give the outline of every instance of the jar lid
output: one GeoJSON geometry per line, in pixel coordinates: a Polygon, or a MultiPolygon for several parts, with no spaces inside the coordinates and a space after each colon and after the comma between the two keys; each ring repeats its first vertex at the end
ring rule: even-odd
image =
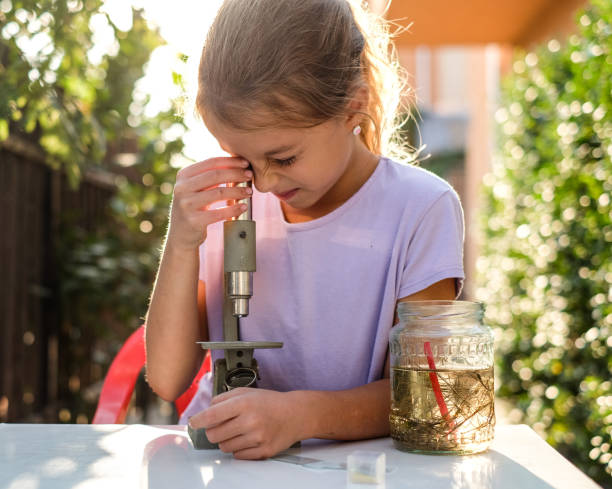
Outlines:
{"type": "Polygon", "coordinates": [[[484,306],[481,302],[469,301],[441,300],[424,300],[420,301],[403,301],[398,304],[397,309],[399,319],[403,321],[415,320],[449,320],[458,319],[463,316],[471,316],[476,315],[480,320],[484,310],[484,306]]]}

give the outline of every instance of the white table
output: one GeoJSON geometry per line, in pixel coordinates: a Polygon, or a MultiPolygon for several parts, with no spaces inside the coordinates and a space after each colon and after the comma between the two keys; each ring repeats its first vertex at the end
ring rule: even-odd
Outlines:
{"type": "MultiPolygon", "coordinates": [[[[275,460],[257,461],[240,461],[217,450],[193,450],[183,426],[105,425],[48,425],[0,424],[0,489],[102,488],[106,489],[137,488],[270,488],[310,489],[347,487],[346,471],[313,469],[275,460]]],[[[290,453],[332,462],[345,462],[347,455],[356,450],[385,451],[387,460],[386,489],[405,488],[499,489],[590,488],[599,487],[540,438],[536,433],[526,426],[499,426],[491,449],[482,454],[469,456],[433,456],[410,454],[395,450],[389,437],[359,442],[305,443],[290,453]]],[[[364,489],[375,487],[363,485],[364,489]]]]}

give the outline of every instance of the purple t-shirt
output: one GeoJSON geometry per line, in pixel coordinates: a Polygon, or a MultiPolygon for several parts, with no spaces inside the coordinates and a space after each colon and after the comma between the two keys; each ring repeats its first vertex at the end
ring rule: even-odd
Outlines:
{"type": "MultiPolygon", "coordinates": [[[[382,378],[388,345],[397,300],[415,293],[445,278],[457,278],[457,294],[463,279],[463,213],[458,197],[446,181],[419,167],[403,165],[383,157],[371,176],[357,192],[341,206],[323,217],[305,223],[289,223],[284,219],[279,200],[271,194],[254,193],[252,198],[257,240],[257,270],[254,274],[254,294],[250,302],[250,315],[240,320],[240,339],[250,341],[264,340],[285,342],[282,349],[256,350],[254,355],[258,362],[261,376],[258,387],[280,391],[301,390],[340,390],[353,388],[382,378]]],[[[208,227],[207,239],[200,249],[200,279],[206,283],[206,300],[210,341],[222,341],[223,263],[223,223],[217,223],[208,227]]],[[[182,417],[182,422],[209,405],[213,379],[210,374],[202,378],[199,390],[182,417]]],[[[222,357],[223,351],[213,351],[213,360],[222,357]]]]}

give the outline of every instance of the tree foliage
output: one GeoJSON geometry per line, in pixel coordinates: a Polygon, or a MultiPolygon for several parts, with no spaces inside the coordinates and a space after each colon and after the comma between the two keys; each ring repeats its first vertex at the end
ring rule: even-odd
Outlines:
{"type": "Polygon", "coordinates": [[[565,46],[555,40],[516,59],[513,73],[504,82],[502,107],[496,115],[500,131],[500,152],[485,182],[485,205],[481,214],[483,251],[477,266],[480,275],[478,297],[487,303],[487,319],[497,332],[499,395],[513,399],[526,420],[553,445],[596,480],[609,485],[612,466],[611,438],[612,434],[612,336],[612,206],[612,3],[606,0],[595,0],[578,16],[579,34],[571,36],[565,46]]]}
{"type": "MultiPolygon", "coordinates": [[[[172,158],[181,153],[184,128],[177,106],[151,117],[144,116],[148,97],[135,89],[152,51],[164,42],[157,31],[149,26],[141,11],[132,10],[132,27],[122,31],[102,9],[103,0],[0,0],[0,142],[16,135],[41,148],[49,165],[66,175],[73,187],[78,186],[86,172],[94,168],[105,170],[113,178],[114,196],[108,208],[108,218],[104,225],[89,231],[66,215],[54,242],[59,270],[60,299],[62,304],[62,342],[71,344],[67,370],[78,371],[89,362],[98,363],[100,372],[105,371],[111,355],[129,331],[141,323],[157,266],[157,258],[165,232],[175,170],[170,164],[172,158]],[[111,352],[99,348],[101,338],[111,339],[111,352]],[[90,340],[89,348],[83,348],[85,337],[90,340]],[[102,32],[106,36],[103,43],[99,38],[102,32]]],[[[74,398],[65,400],[70,411],[84,410],[90,420],[96,398],[83,408],[82,394],[72,392],[74,398]]],[[[168,76],[180,82],[182,75],[169,72],[168,76]]]]}

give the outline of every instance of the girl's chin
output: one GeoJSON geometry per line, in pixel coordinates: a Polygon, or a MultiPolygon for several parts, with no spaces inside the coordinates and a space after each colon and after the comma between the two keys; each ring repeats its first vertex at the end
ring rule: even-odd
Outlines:
{"type": "MultiPolygon", "coordinates": [[[[292,210],[299,214],[318,216],[321,211],[318,206],[318,200],[303,198],[307,196],[299,195],[297,197],[288,201],[280,201],[281,207],[286,210],[292,210]]],[[[324,213],[320,215],[324,215],[324,213]]]]}

